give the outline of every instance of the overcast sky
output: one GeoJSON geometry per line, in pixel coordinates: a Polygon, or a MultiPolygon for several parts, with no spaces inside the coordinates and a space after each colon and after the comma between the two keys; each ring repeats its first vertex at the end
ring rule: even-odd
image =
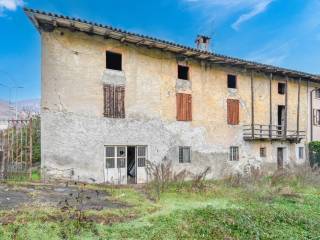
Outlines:
{"type": "Polygon", "coordinates": [[[227,55],[317,74],[320,73],[320,0],[162,0],[155,1],[147,0],[49,0],[0,0],[0,99],[13,99],[13,89],[10,94],[9,88],[20,86],[24,88],[18,90],[18,99],[40,98],[40,54],[41,50],[39,34],[22,11],[23,6],[85,19],[114,26],[128,30],[191,46],[194,46],[194,40],[197,34],[204,34],[213,37],[212,51],[227,55]]]}

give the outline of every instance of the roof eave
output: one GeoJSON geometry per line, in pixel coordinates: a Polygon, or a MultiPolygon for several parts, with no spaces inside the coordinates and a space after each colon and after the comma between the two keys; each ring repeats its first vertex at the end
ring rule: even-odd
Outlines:
{"type": "Polygon", "coordinates": [[[105,38],[111,38],[123,42],[134,44],[138,46],[143,46],[151,48],[155,48],[171,52],[189,58],[195,58],[199,60],[202,60],[217,64],[233,66],[244,68],[250,70],[254,70],[266,73],[291,77],[292,78],[300,78],[314,82],[320,83],[320,76],[310,74],[293,70],[248,61],[208,52],[193,48],[146,36],[125,31],[110,26],[84,21],[86,20],[77,19],[55,14],[43,12],[36,10],[25,8],[24,10],[26,14],[38,30],[41,31],[41,24],[49,24],[54,28],[56,27],[67,28],[73,31],[78,31],[93,35],[103,36],[105,38]]]}

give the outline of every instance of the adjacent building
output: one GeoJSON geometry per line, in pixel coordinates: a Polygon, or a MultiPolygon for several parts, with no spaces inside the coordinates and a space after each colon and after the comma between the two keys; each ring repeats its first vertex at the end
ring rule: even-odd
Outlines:
{"type": "Polygon", "coordinates": [[[207,167],[211,167],[210,178],[220,178],[236,172],[245,173],[253,166],[268,172],[289,166],[299,166],[306,162],[306,145],[310,130],[308,114],[310,110],[310,86],[316,86],[320,80],[319,76],[224,56],[207,51],[209,38],[202,36],[197,37],[197,48],[192,48],[107,26],[65,16],[28,9],[24,10],[41,34],[42,54],[42,84],[41,115],[42,169],[46,176],[69,178],[90,181],[126,184],[147,182],[149,178],[146,167],[150,162],[156,164],[162,161],[171,161],[175,172],[186,169],[194,175],[207,167]]]}

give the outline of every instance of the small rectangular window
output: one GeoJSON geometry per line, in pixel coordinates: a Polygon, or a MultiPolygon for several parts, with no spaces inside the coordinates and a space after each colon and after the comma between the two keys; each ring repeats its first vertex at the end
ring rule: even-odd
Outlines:
{"type": "Polygon", "coordinates": [[[115,147],[107,147],[105,148],[106,164],[106,168],[112,169],[110,168],[115,168],[115,147]]]}
{"type": "Polygon", "coordinates": [[[110,169],[115,168],[125,168],[126,166],[126,157],[127,159],[126,152],[126,147],[124,146],[106,146],[105,149],[106,167],[106,168],[110,169]]]}
{"type": "Polygon", "coordinates": [[[237,76],[235,75],[228,75],[227,78],[227,82],[228,88],[233,88],[233,89],[237,88],[237,76]]]}
{"type": "Polygon", "coordinates": [[[313,125],[318,126],[320,125],[320,109],[313,109],[313,125]]]}
{"type": "Polygon", "coordinates": [[[137,149],[137,155],[138,163],[138,167],[145,167],[146,165],[147,151],[147,147],[145,146],[138,146],[137,149]]]}
{"type": "Polygon", "coordinates": [[[315,90],[315,98],[320,99],[320,89],[316,89],[318,90],[315,90]]]}
{"type": "Polygon", "coordinates": [[[299,147],[299,159],[304,159],[304,147],[299,147]]]}
{"type": "Polygon", "coordinates": [[[284,83],[278,83],[278,93],[282,95],[285,94],[286,88],[286,84],[284,83]]]}
{"type": "Polygon", "coordinates": [[[266,149],[267,148],[264,147],[260,148],[260,157],[264,157],[262,158],[266,157],[266,149]]]}
{"type": "Polygon", "coordinates": [[[190,163],[191,161],[191,148],[189,147],[179,147],[179,163],[190,163]]]}
{"type": "Polygon", "coordinates": [[[187,80],[189,80],[189,67],[187,66],[178,65],[178,79],[187,80]]]}
{"type": "Polygon", "coordinates": [[[122,69],[122,56],[121,54],[108,51],[106,53],[106,68],[108,69],[117,70],[121,71],[122,69]]]}
{"type": "Polygon", "coordinates": [[[229,159],[231,161],[239,161],[239,147],[235,146],[231,146],[230,148],[229,159]]]}

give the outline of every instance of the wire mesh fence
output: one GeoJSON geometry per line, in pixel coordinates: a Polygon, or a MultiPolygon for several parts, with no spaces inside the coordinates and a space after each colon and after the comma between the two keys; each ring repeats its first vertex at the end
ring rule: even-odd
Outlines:
{"type": "Polygon", "coordinates": [[[27,120],[0,120],[0,179],[3,180],[15,179],[24,178],[31,178],[32,160],[32,122],[32,118],[27,120]]]}

